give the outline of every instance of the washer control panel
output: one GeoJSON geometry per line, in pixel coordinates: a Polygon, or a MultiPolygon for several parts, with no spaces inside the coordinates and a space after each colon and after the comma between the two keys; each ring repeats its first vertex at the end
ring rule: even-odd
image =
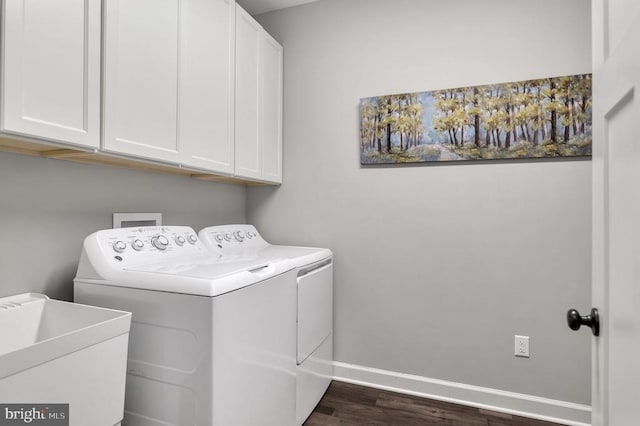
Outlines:
{"type": "Polygon", "coordinates": [[[124,264],[159,261],[168,257],[184,256],[199,253],[207,253],[207,248],[199,239],[196,233],[192,228],[184,226],[160,226],[158,227],[139,227],[111,229],[98,231],[86,238],[85,245],[95,244],[102,251],[103,255],[117,263],[124,264]]]}

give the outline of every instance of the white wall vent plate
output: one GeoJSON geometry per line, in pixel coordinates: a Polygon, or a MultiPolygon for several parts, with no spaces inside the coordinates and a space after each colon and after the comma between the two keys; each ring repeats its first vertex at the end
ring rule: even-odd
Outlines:
{"type": "Polygon", "coordinates": [[[141,227],[144,226],[162,226],[162,213],[113,213],[113,228],[141,227]]]}

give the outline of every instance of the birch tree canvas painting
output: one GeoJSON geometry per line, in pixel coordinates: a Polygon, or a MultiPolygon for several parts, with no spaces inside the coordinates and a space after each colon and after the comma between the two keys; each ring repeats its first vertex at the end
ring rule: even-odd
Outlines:
{"type": "Polygon", "coordinates": [[[591,74],[576,75],[497,84],[363,98],[360,102],[360,140],[361,164],[380,164],[443,161],[513,159],[591,156],[591,111],[592,107],[591,86],[591,74]]]}

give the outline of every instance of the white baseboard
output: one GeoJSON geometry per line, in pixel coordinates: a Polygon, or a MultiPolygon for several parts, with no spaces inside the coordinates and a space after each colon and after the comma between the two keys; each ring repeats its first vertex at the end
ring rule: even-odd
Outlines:
{"type": "Polygon", "coordinates": [[[338,362],[334,362],[334,380],[371,387],[448,402],[460,404],[519,416],[531,418],[573,426],[591,426],[591,406],[494,389],[401,373],[379,369],[338,362]]]}

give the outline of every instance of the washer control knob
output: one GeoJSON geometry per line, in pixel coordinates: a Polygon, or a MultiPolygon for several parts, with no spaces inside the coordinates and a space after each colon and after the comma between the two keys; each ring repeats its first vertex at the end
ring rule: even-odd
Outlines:
{"type": "Polygon", "coordinates": [[[135,239],[131,244],[134,250],[139,251],[143,249],[144,245],[143,241],[139,239],[135,239]]]}
{"type": "Polygon", "coordinates": [[[224,234],[224,238],[227,242],[231,241],[232,237],[232,233],[230,232],[225,232],[224,234]]]}
{"type": "Polygon", "coordinates": [[[250,231],[249,230],[246,234],[246,237],[249,239],[253,238],[252,232],[250,231]]]}
{"type": "Polygon", "coordinates": [[[194,234],[190,234],[187,238],[188,242],[193,245],[196,244],[196,243],[198,239],[196,235],[194,234]]]}
{"type": "Polygon", "coordinates": [[[126,243],[120,240],[119,240],[112,244],[112,246],[114,251],[118,253],[123,253],[126,248],[126,243]]]}
{"type": "Polygon", "coordinates": [[[182,235],[181,237],[180,235],[175,237],[175,241],[178,246],[183,246],[186,241],[186,240],[182,235]]]}
{"type": "Polygon", "coordinates": [[[153,246],[157,248],[159,250],[166,250],[169,244],[169,240],[163,235],[159,235],[152,237],[151,241],[153,246]]]}
{"type": "Polygon", "coordinates": [[[244,232],[242,231],[235,231],[233,234],[234,238],[239,242],[242,242],[245,238],[244,232]]]}
{"type": "Polygon", "coordinates": [[[222,243],[222,242],[224,239],[224,235],[221,233],[216,233],[214,237],[215,241],[218,243],[222,243]]]}

